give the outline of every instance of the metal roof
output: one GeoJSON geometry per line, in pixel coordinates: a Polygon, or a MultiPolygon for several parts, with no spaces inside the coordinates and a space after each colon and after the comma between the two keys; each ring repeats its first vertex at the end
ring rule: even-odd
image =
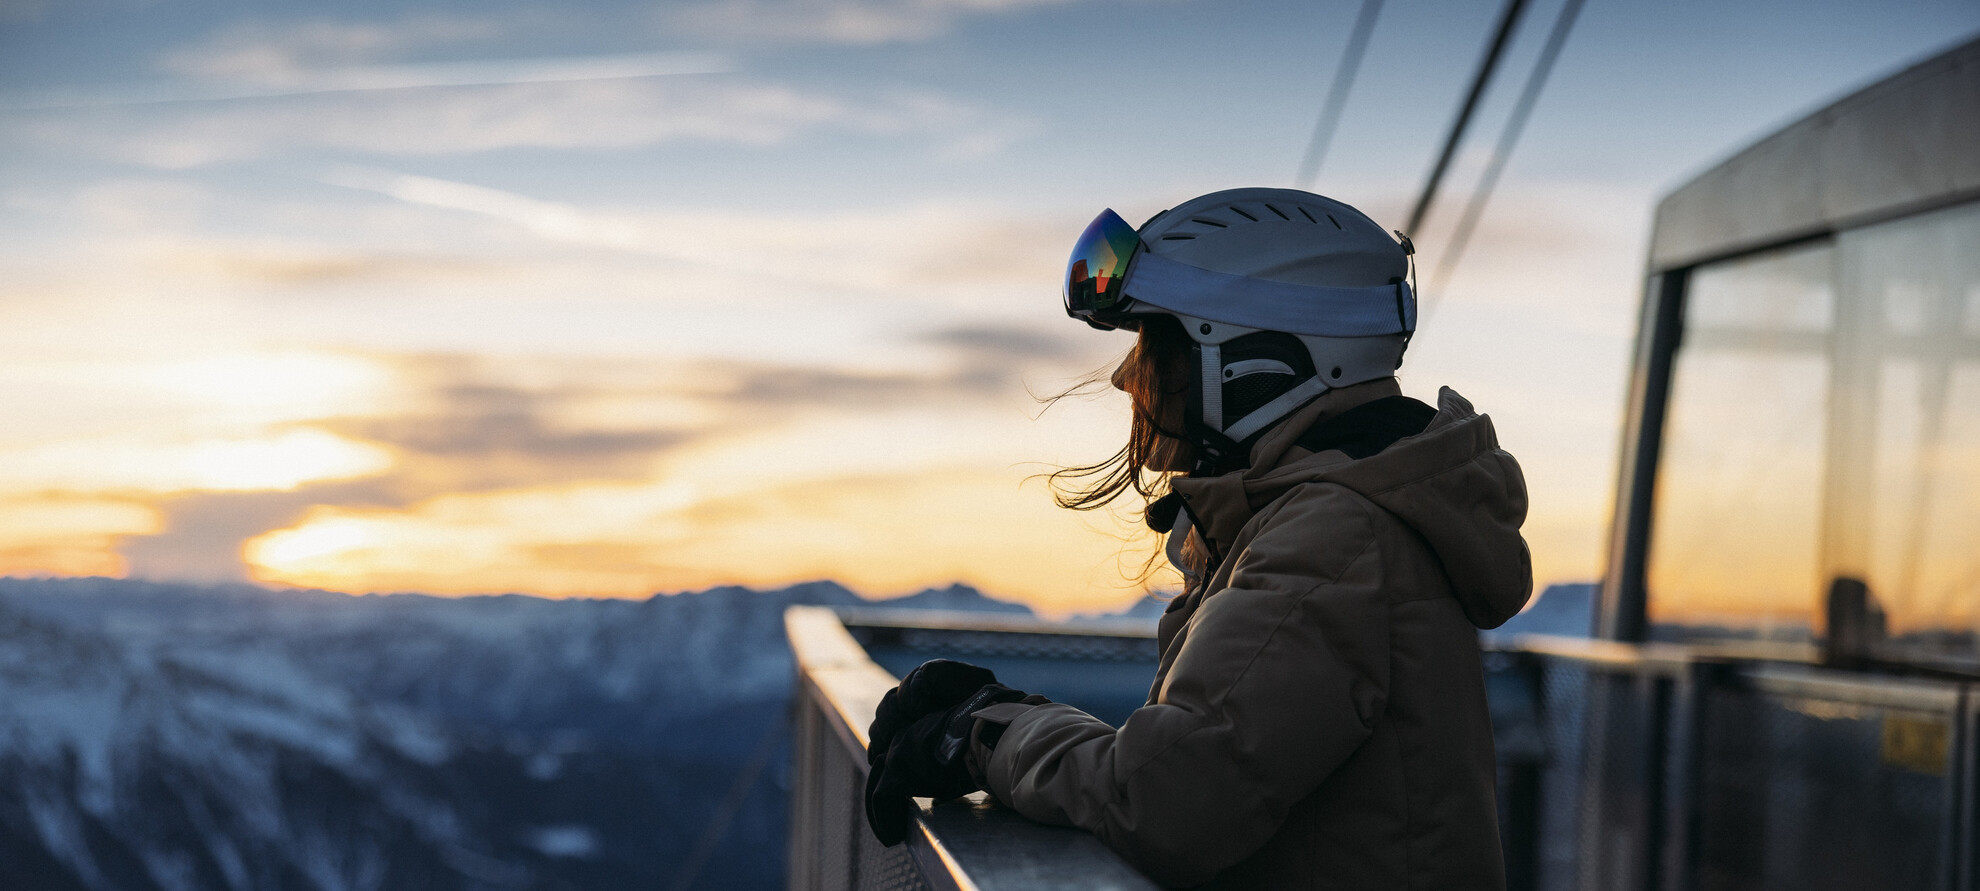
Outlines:
{"type": "Polygon", "coordinates": [[[1655,273],[1980,198],[1980,39],[1975,39],[1857,92],[1765,138],[1669,194],[1657,207],[1649,270],[1655,273]]]}

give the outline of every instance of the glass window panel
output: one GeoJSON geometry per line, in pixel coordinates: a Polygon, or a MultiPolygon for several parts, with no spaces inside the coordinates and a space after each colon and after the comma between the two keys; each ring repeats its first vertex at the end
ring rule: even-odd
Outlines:
{"type": "Polygon", "coordinates": [[[1775,639],[1807,639],[1821,583],[1818,560],[1826,406],[1828,330],[1834,313],[1832,249],[1820,245],[1727,263],[1695,271],[1687,291],[1685,339],[1674,370],[1658,477],[1648,567],[1650,621],[1665,635],[1673,625],[1775,639]]]}
{"type": "Polygon", "coordinates": [[[1839,438],[1831,462],[1853,459],[1868,463],[1870,471],[1859,485],[1833,492],[1827,509],[1832,530],[1826,574],[1862,577],[1886,613],[1895,656],[1908,659],[1980,661],[1974,635],[1980,622],[1980,453],[1980,335],[1971,324],[1980,295],[1980,206],[1967,206],[1850,232],[1839,237],[1845,315],[1862,322],[1850,324],[1848,348],[1837,350],[1837,374],[1859,379],[1868,397],[1847,423],[1868,433],[1856,456],[1847,437],[1839,438]]]}
{"type": "Polygon", "coordinates": [[[1833,580],[1846,577],[1864,582],[1886,621],[1883,654],[1899,660],[1980,664],[1980,203],[1845,232],[1828,244],[1743,258],[1694,270],[1686,293],[1685,328],[1674,366],[1649,545],[1649,611],[1655,633],[1665,637],[1739,636],[1797,640],[1819,630],[1823,598],[1833,580]]]}
{"type": "Polygon", "coordinates": [[[1868,582],[1887,610],[1891,633],[1896,637],[1937,629],[1972,630],[1980,619],[1980,559],[1974,558],[1973,545],[1980,540],[1980,413],[1970,409],[1980,403],[1980,368],[1970,364],[1949,374],[1944,391],[1944,407],[1948,409],[1933,428],[1932,407],[1917,396],[1929,386],[1920,362],[1902,361],[1886,367],[1883,380],[1875,481],[1870,510],[1868,582]]]}
{"type": "Polygon", "coordinates": [[[1705,267],[1694,273],[1688,289],[1685,317],[1687,333],[1715,329],[1729,329],[1774,332],[1828,332],[1834,319],[1833,253],[1825,244],[1705,267]]]}

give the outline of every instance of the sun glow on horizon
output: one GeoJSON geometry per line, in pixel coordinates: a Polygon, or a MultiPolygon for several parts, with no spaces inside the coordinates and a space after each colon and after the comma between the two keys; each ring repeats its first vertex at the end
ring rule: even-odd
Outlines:
{"type": "Polygon", "coordinates": [[[959,581],[1055,615],[1110,608],[1140,597],[1146,585],[1126,579],[1153,545],[1110,514],[1080,514],[1056,508],[1037,486],[1019,486],[1023,476],[962,468],[939,468],[901,475],[828,478],[725,493],[683,502],[662,487],[625,485],[446,496],[404,512],[316,509],[297,526],[267,533],[247,543],[243,552],[258,582],[344,590],[417,590],[444,595],[520,591],[550,596],[643,596],[735,584],[763,588],[828,578],[869,596],[890,596],[959,581]]]}

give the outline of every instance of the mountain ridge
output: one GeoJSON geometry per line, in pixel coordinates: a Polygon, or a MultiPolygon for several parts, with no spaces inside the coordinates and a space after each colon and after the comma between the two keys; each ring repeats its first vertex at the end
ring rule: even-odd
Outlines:
{"type": "Polygon", "coordinates": [[[767,888],[781,884],[786,710],[794,670],[782,631],[781,612],[791,604],[1031,611],[959,584],[874,602],[828,580],[766,590],[730,586],[637,599],[364,594],[122,579],[0,578],[0,886],[56,889],[371,888],[547,888],[676,885],[767,888]],[[713,845],[697,876],[677,873],[696,845],[713,845]],[[745,802],[725,826],[710,822],[724,797],[745,802]]]}

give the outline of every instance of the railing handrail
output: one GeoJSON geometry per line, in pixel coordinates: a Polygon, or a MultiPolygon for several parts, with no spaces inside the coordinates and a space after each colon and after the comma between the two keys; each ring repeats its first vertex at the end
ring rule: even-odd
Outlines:
{"type": "MultiPolygon", "coordinates": [[[[1121,891],[1153,891],[1157,888],[1088,832],[1035,823],[1003,807],[979,792],[961,800],[934,804],[919,799],[920,812],[906,844],[924,879],[937,888],[959,891],[1015,891],[1019,889],[1117,889],[1121,891]]],[[[797,695],[812,697],[863,775],[866,763],[867,728],[883,695],[899,681],[869,658],[834,610],[826,607],[792,606],[785,611],[785,625],[802,685],[797,695]]]]}
{"type": "Polygon", "coordinates": [[[1700,665],[1724,666],[1745,685],[1772,693],[1837,699],[1863,704],[1943,711],[1955,707],[1961,685],[1973,683],[1973,678],[1961,675],[1938,676],[1916,672],[1915,666],[1896,666],[1910,671],[1900,674],[1839,668],[1823,664],[1816,645],[1779,642],[1658,642],[1634,643],[1542,634],[1508,634],[1488,632],[1480,635],[1481,650],[1512,656],[1538,656],[1579,663],[1594,669],[1676,678],[1700,665]]]}
{"type": "Polygon", "coordinates": [[[881,607],[832,607],[844,624],[870,627],[1063,635],[1079,637],[1113,637],[1139,639],[1155,639],[1158,631],[1152,621],[1120,618],[1079,618],[1057,622],[1026,615],[993,613],[977,611],[893,608],[881,607]]]}
{"type": "Polygon", "coordinates": [[[1537,634],[1506,634],[1490,632],[1480,635],[1480,648],[1489,652],[1538,655],[1610,668],[1642,670],[1661,675],[1674,675],[1696,661],[1696,652],[1686,645],[1665,643],[1632,643],[1590,638],[1537,634]]]}
{"type": "Polygon", "coordinates": [[[790,606],[784,614],[786,631],[800,677],[820,696],[832,723],[846,742],[860,753],[862,763],[869,740],[866,732],[884,694],[897,684],[899,680],[871,660],[861,646],[847,633],[836,613],[827,607],[790,606]]]}

